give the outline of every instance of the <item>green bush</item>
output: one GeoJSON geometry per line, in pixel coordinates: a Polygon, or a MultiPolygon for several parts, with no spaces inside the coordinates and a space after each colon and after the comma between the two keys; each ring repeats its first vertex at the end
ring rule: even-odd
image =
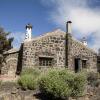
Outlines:
{"type": "Polygon", "coordinates": [[[100,77],[98,73],[91,72],[90,71],[87,75],[88,84],[92,86],[95,86],[99,78],[100,77]]]}
{"type": "Polygon", "coordinates": [[[24,68],[21,73],[21,75],[23,75],[27,74],[28,75],[29,74],[38,76],[40,73],[41,72],[37,69],[31,68],[24,68]]]}
{"type": "Polygon", "coordinates": [[[49,72],[41,78],[39,82],[40,91],[46,94],[50,94],[57,98],[60,98],[65,99],[70,96],[78,96],[82,95],[83,92],[85,88],[84,85],[85,87],[86,77],[84,75],[76,74],[70,71],[64,70],[54,70],[49,72]]]}
{"type": "Polygon", "coordinates": [[[29,89],[33,90],[36,89],[37,85],[38,78],[40,74],[39,71],[31,68],[27,68],[23,70],[19,79],[18,78],[18,83],[21,87],[23,89],[29,89]]]}
{"type": "Polygon", "coordinates": [[[66,95],[70,95],[70,90],[69,87],[61,79],[59,79],[58,75],[54,75],[53,78],[52,75],[46,77],[43,77],[43,78],[42,77],[40,82],[39,85],[40,85],[40,91],[46,94],[45,94],[54,95],[55,97],[61,97],[63,98],[66,97],[66,95]],[[66,86],[67,86],[67,87],[66,86]],[[66,88],[65,88],[66,87],[66,88]]]}
{"type": "Polygon", "coordinates": [[[25,74],[27,75],[23,75],[19,78],[18,82],[19,84],[22,88],[23,89],[30,89],[34,90],[36,86],[36,81],[34,77],[30,74],[29,75],[25,74]]]}
{"type": "Polygon", "coordinates": [[[75,96],[73,97],[78,96],[82,96],[85,89],[85,87],[87,84],[87,78],[85,74],[83,73],[77,73],[76,75],[75,73],[74,81],[72,85],[73,88],[71,96],[75,96]]]}

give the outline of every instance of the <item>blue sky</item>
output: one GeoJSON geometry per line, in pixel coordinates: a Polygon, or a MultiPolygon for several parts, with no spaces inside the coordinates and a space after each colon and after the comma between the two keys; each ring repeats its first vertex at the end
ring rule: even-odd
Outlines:
{"type": "Polygon", "coordinates": [[[25,26],[27,23],[31,23],[33,26],[33,37],[35,36],[39,36],[39,35],[53,30],[59,28],[65,31],[65,25],[66,21],[70,20],[73,22],[72,25],[73,31],[72,35],[79,39],[81,39],[84,35],[88,40],[89,47],[94,48],[92,49],[97,50],[100,46],[99,47],[100,41],[100,0],[0,0],[0,26],[4,27],[6,31],[10,31],[11,32],[11,36],[14,36],[15,39],[13,45],[14,43],[14,47],[19,47],[19,44],[23,41],[25,32],[25,26]]]}
{"type": "Polygon", "coordinates": [[[35,35],[48,31],[50,31],[53,27],[54,29],[53,23],[51,23],[48,19],[48,13],[50,10],[49,8],[42,5],[41,0],[0,0],[0,13],[1,11],[0,18],[0,25],[4,27],[7,31],[16,32],[25,32],[25,26],[27,23],[31,23],[34,26],[33,31],[35,35]]]}

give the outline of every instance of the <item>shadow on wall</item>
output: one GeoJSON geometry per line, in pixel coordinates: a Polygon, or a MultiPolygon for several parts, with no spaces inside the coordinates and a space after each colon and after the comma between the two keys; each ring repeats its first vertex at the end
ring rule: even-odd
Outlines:
{"type": "Polygon", "coordinates": [[[21,75],[20,74],[22,70],[22,63],[23,51],[23,44],[21,44],[21,45],[18,56],[18,60],[16,73],[17,75],[21,75]]]}
{"type": "Polygon", "coordinates": [[[97,59],[97,67],[99,74],[100,72],[100,56],[98,56],[97,59]]]}

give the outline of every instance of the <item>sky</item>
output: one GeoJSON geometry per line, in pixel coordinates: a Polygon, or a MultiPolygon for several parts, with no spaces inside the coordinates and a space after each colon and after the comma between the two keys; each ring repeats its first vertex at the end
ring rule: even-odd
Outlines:
{"type": "Polygon", "coordinates": [[[73,21],[72,22],[72,35],[76,38],[80,40],[81,39],[84,37],[86,37],[88,42],[88,46],[96,51],[100,48],[100,6],[100,0],[0,0],[0,27],[3,27],[8,33],[8,31],[12,33],[9,35],[14,37],[14,39],[13,44],[15,48],[19,48],[21,41],[22,43],[25,37],[25,31],[26,33],[25,26],[26,24],[30,23],[33,25],[32,36],[35,37],[40,35],[44,33],[52,31],[58,28],[59,28],[64,31],[66,31],[66,22],[69,20],[73,21]]]}

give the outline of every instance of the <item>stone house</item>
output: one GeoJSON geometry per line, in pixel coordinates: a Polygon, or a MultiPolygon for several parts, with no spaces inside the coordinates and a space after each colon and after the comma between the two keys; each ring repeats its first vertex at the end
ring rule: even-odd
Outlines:
{"type": "Polygon", "coordinates": [[[80,71],[78,70],[86,69],[90,71],[96,71],[97,69],[97,54],[87,46],[87,42],[83,39],[83,41],[80,41],[74,38],[71,34],[71,21],[68,21],[66,25],[67,32],[65,32],[59,29],[47,33],[41,36],[34,38],[33,39],[31,35],[32,33],[32,27],[29,23],[26,27],[26,36],[24,41],[21,45],[20,49],[18,50],[12,49],[4,53],[6,61],[5,65],[6,66],[2,67],[1,72],[3,74],[7,74],[12,75],[16,73],[16,72],[19,73],[23,68],[28,67],[32,67],[41,69],[46,68],[67,68],[76,72],[80,71]]]}

